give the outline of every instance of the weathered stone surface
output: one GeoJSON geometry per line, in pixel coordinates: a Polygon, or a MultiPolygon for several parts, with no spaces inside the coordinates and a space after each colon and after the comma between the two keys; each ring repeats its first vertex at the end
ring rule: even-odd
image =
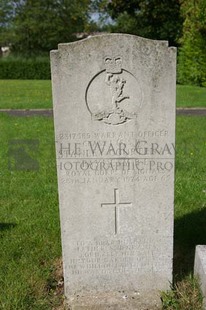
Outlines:
{"type": "MultiPolygon", "coordinates": [[[[75,305],[74,296],[79,295],[82,301],[84,295],[93,296],[106,293],[111,294],[121,291],[140,294],[143,302],[148,295],[151,301],[159,290],[168,289],[172,276],[173,238],[174,147],[175,137],[175,81],[176,49],[167,46],[167,42],[149,40],[129,35],[109,34],[67,44],[60,44],[57,51],[51,51],[53,95],[60,211],[65,283],[65,295],[75,305]]],[[[117,303],[110,300],[111,307],[117,303]]],[[[81,300],[77,306],[83,306],[81,300]]],[[[131,305],[130,309],[138,309],[131,305]]]]}
{"type": "Polygon", "coordinates": [[[204,309],[206,309],[206,270],[206,245],[197,245],[196,248],[195,257],[194,270],[194,274],[199,277],[200,283],[201,288],[204,299],[204,309]]]}
{"type": "Polygon", "coordinates": [[[68,309],[75,310],[105,310],[109,309],[116,310],[128,310],[132,309],[145,310],[155,310],[162,309],[159,297],[156,291],[152,293],[146,294],[144,291],[143,295],[138,292],[134,292],[120,291],[118,292],[107,292],[97,293],[93,295],[89,293],[74,296],[68,300],[68,309]]]}

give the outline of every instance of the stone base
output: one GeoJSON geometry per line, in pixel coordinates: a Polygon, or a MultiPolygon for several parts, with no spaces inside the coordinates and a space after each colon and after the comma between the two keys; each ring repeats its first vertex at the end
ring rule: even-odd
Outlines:
{"type": "Polygon", "coordinates": [[[194,274],[199,277],[201,290],[204,298],[204,309],[206,309],[206,245],[198,245],[196,246],[195,259],[194,270],[194,274]]]}
{"type": "Polygon", "coordinates": [[[152,292],[150,294],[135,292],[130,292],[123,291],[119,292],[109,292],[105,293],[105,292],[93,294],[89,293],[82,295],[75,295],[67,300],[67,304],[68,310],[108,310],[106,309],[115,310],[153,310],[162,309],[161,302],[159,294],[152,292]]]}

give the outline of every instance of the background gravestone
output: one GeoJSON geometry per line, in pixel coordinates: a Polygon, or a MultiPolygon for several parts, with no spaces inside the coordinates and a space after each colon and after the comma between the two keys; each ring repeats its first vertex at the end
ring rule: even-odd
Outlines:
{"type": "Polygon", "coordinates": [[[174,165],[175,118],[176,58],[176,48],[169,47],[166,41],[154,41],[130,35],[116,34],[109,34],[67,44],[59,44],[58,50],[51,52],[52,77],[57,163],[65,286],[65,294],[68,299],[68,303],[76,309],[104,309],[109,305],[113,305],[113,309],[153,309],[159,303],[158,292],[169,288],[169,284],[172,280],[173,234],[174,165]]]}
{"type": "Polygon", "coordinates": [[[196,275],[199,279],[200,286],[203,298],[203,309],[206,309],[206,245],[197,245],[196,248],[195,252],[194,271],[195,277],[196,275]]]}

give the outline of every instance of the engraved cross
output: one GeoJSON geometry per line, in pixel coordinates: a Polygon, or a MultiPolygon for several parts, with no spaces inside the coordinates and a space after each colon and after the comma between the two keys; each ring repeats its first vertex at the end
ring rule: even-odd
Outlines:
{"type": "Polygon", "coordinates": [[[118,234],[119,228],[119,207],[125,207],[132,206],[132,204],[133,203],[125,202],[126,203],[120,202],[119,195],[119,191],[118,189],[114,189],[114,202],[112,203],[103,203],[102,202],[101,207],[108,206],[112,206],[114,207],[115,223],[115,234],[118,234]]]}

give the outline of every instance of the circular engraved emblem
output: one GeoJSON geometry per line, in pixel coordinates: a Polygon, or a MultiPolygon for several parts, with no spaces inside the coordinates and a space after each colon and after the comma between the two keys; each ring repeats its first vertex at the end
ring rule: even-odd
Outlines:
{"type": "Polygon", "coordinates": [[[91,114],[93,120],[103,122],[112,125],[116,125],[124,123],[132,119],[136,119],[142,102],[142,94],[140,86],[136,78],[128,71],[122,68],[122,61],[121,57],[106,57],[104,61],[105,65],[105,69],[94,76],[87,86],[85,99],[86,99],[87,108],[91,114]]]}

